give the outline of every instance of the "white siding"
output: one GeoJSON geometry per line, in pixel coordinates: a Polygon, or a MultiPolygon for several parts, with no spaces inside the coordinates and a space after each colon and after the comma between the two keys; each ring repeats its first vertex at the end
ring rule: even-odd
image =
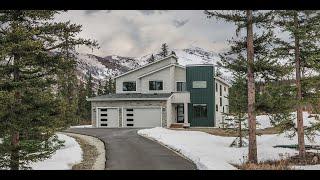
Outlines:
{"type": "Polygon", "coordinates": [[[218,112],[217,110],[215,111],[216,117],[216,126],[221,127],[222,127],[221,124],[223,121],[224,117],[224,113],[229,113],[229,102],[228,98],[229,92],[229,87],[224,83],[216,79],[215,82],[215,107],[219,106],[218,107],[218,112]],[[222,107],[220,103],[220,102],[220,98],[222,98],[222,107]],[[220,94],[220,87],[221,85],[222,94],[220,94]],[[224,112],[223,114],[223,110],[224,108],[224,112]],[[217,84],[217,88],[216,86],[217,84]]]}
{"type": "Polygon", "coordinates": [[[130,73],[120,77],[116,78],[116,93],[140,93],[145,90],[143,90],[141,89],[140,80],[137,78],[140,76],[147,73],[161,68],[166,66],[170,64],[176,64],[178,60],[172,57],[169,57],[169,58],[158,62],[153,64],[149,66],[144,67],[136,71],[134,71],[130,73]],[[123,82],[127,82],[125,81],[136,81],[136,88],[137,86],[136,92],[124,91],[122,91],[123,87],[122,89],[123,82]]]}
{"type": "Polygon", "coordinates": [[[141,93],[169,93],[171,92],[170,77],[170,70],[171,69],[168,68],[164,69],[149,75],[141,78],[141,93]],[[163,90],[149,90],[149,81],[162,81],[163,83],[163,90]]]}

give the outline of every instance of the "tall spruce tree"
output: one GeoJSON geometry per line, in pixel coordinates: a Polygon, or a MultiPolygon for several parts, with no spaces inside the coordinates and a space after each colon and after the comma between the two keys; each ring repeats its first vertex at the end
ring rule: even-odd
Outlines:
{"type": "Polygon", "coordinates": [[[81,32],[81,25],[71,24],[68,20],[63,27],[62,25],[58,31],[60,34],[60,47],[61,51],[60,52],[63,57],[62,62],[63,60],[63,65],[60,69],[58,75],[58,97],[61,111],[60,116],[61,120],[68,126],[77,122],[80,117],[77,115],[78,103],[78,97],[77,86],[78,80],[76,74],[76,55],[77,53],[75,47],[80,45],[84,45],[88,46],[92,48],[98,46],[96,42],[90,40],[74,37],[81,32]]]}
{"type": "Polygon", "coordinates": [[[104,94],[109,94],[110,93],[109,84],[110,82],[108,77],[104,78],[107,79],[105,81],[104,90],[104,94]]]}
{"type": "Polygon", "coordinates": [[[159,54],[160,56],[164,57],[168,56],[168,45],[165,43],[161,45],[161,50],[159,54]]]}
{"type": "Polygon", "coordinates": [[[109,87],[108,88],[110,93],[113,94],[115,93],[115,82],[110,76],[109,81],[109,85],[108,83],[109,87]]]}
{"type": "Polygon", "coordinates": [[[87,109],[87,105],[88,103],[86,99],[87,93],[84,83],[80,81],[80,83],[78,85],[78,102],[77,115],[79,116],[80,120],[89,120],[87,119],[90,113],[90,109],[87,109]]]}
{"type": "MultiPolygon", "coordinates": [[[[309,73],[312,71],[317,71],[319,67],[320,52],[319,47],[320,21],[320,16],[319,11],[314,11],[308,10],[304,11],[288,10],[284,10],[282,11],[277,11],[277,17],[275,21],[276,25],[280,26],[282,31],[289,33],[289,40],[278,39],[277,43],[279,46],[276,50],[278,57],[288,61],[295,69],[295,81],[296,87],[295,91],[296,95],[295,99],[297,104],[295,104],[297,115],[297,129],[299,152],[300,159],[304,161],[306,155],[304,137],[305,133],[303,119],[303,105],[310,104],[314,104],[314,102],[319,102],[317,87],[319,87],[319,74],[309,73]]],[[[285,127],[293,130],[294,123],[289,123],[291,126],[285,127]]]]}
{"type": "Polygon", "coordinates": [[[0,126],[3,139],[0,149],[0,168],[16,170],[21,169],[29,169],[29,163],[49,158],[62,144],[54,134],[58,130],[64,127],[65,123],[60,121],[59,116],[59,109],[54,86],[56,85],[56,78],[59,73],[60,68],[64,66],[64,54],[62,50],[65,44],[61,42],[62,37],[61,30],[69,25],[63,22],[57,23],[52,22],[53,18],[59,11],[35,10],[2,10],[0,14],[0,102],[1,106],[0,111],[0,126]]]}
{"type": "Polygon", "coordinates": [[[234,76],[234,81],[233,79],[232,85],[229,91],[229,95],[228,98],[230,103],[229,104],[229,114],[227,115],[232,115],[233,117],[225,120],[229,121],[227,122],[226,123],[226,127],[236,128],[238,133],[237,138],[231,145],[232,146],[242,147],[247,144],[243,141],[243,140],[245,136],[244,134],[246,126],[246,124],[245,119],[246,121],[247,103],[248,100],[247,95],[247,82],[244,74],[240,72],[236,72],[233,76],[234,76]]]}
{"type": "Polygon", "coordinates": [[[225,12],[217,11],[204,11],[208,18],[214,17],[219,20],[221,19],[233,23],[237,26],[236,32],[236,36],[240,37],[241,30],[245,29],[244,37],[230,40],[231,47],[228,52],[220,54],[220,56],[225,67],[235,72],[243,73],[247,75],[247,99],[248,97],[247,106],[248,121],[249,135],[249,142],[248,161],[251,163],[257,163],[256,127],[256,98],[255,79],[268,81],[274,79],[276,79],[283,74],[282,67],[275,59],[271,58],[272,43],[274,38],[273,32],[271,30],[271,24],[273,17],[271,11],[257,11],[247,10],[245,11],[229,11],[225,12]],[[253,27],[260,29],[262,33],[254,32],[253,27]]]}
{"type": "Polygon", "coordinates": [[[97,95],[99,95],[99,96],[104,94],[103,86],[102,85],[101,80],[98,81],[98,86],[97,95]]]}
{"type": "MultiPolygon", "coordinates": [[[[86,92],[85,95],[86,93],[86,98],[94,97],[95,95],[94,88],[93,79],[92,75],[90,71],[88,71],[86,75],[86,81],[85,88],[86,92]]],[[[85,101],[85,108],[86,110],[85,119],[83,120],[88,121],[90,118],[91,120],[91,102],[89,101],[85,101]]]]}
{"type": "Polygon", "coordinates": [[[87,94],[86,92],[87,97],[93,97],[95,96],[94,85],[93,79],[92,75],[90,71],[88,71],[86,75],[86,89],[85,87],[87,94]]]}
{"type": "Polygon", "coordinates": [[[148,61],[146,62],[151,63],[155,61],[155,58],[153,54],[150,56],[151,57],[146,60],[148,61]]]}

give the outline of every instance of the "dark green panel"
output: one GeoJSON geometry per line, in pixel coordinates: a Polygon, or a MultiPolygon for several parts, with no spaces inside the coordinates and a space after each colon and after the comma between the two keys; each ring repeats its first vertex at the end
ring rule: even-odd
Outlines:
{"type": "Polygon", "coordinates": [[[191,101],[188,107],[188,117],[190,125],[194,127],[197,126],[210,127],[214,126],[215,108],[214,104],[215,96],[214,98],[215,93],[214,92],[215,88],[214,75],[214,68],[211,64],[211,66],[207,65],[197,65],[195,66],[187,66],[186,69],[186,73],[187,89],[190,93],[190,101],[191,101]],[[195,118],[194,116],[193,105],[196,104],[206,104],[207,106],[207,117],[195,118]],[[193,88],[193,82],[195,81],[206,81],[207,84],[206,88],[193,88]]]}

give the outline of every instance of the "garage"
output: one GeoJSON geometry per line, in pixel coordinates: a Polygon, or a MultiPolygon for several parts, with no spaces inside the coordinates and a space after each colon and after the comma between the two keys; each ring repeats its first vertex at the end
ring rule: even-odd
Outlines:
{"type": "Polygon", "coordinates": [[[123,108],[123,127],[140,127],[138,128],[145,127],[161,127],[162,112],[161,107],[125,107],[127,108],[123,108]]]}
{"type": "Polygon", "coordinates": [[[97,123],[98,127],[105,128],[119,127],[119,108],[112,108],[101,107],[97,108],[97,123]]]}

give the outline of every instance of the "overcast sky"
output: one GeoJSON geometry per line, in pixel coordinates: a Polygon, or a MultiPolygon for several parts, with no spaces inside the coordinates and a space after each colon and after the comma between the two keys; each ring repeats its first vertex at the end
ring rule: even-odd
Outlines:
{"type": "MultiPolygon", "coordinates": [[[[100,46],[100,50],[94,50],[94,54],[102,56],[111,55],[134,56],[138,57],[159,51],[160,47],[162,43],[167,43],[170,48],[185,48],[194,45],[217,53],[223,51],[227,46],[227,40],[234,36],[235,30],[235,26],[225,22],[207,18],[203,11],[195,10],[178,10],[170,11],[142,10],[124,10],[126,11],[112,10],[99,11],[91,10],[85,11],[75,10],[62,13],[55,18],[59,21],[65,21],[70,20],[71,22],[83,25],[83,29],[81,36],[85,38],[89,38],[97,40],[100,46]]],[[[90,49],[80,48],[80,52],[87,52],[92,53],[90,49]]]]}

